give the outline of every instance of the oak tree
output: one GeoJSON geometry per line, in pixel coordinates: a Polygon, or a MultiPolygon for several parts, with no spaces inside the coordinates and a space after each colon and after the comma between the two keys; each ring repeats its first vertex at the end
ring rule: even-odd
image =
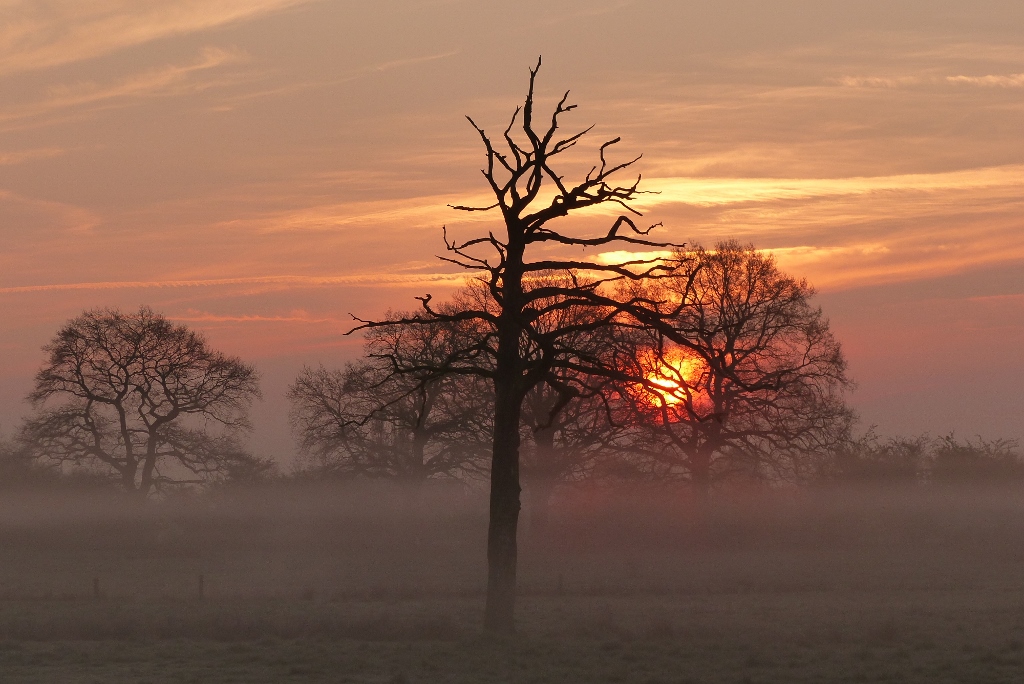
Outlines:
{"type": "Polygon", "coordinates": [[[19,438],[39,456],[56,462],[96,467],[112,472],[125,490],[143,496],[165,485],[207,480],[259,465],[258,460],[244,450],[239,436],[250,428],[247,416],[252,401],[260,396],[257,370],[239,359],[210,348],[202,334],[172,322],[144,306],[131,314],[112,309],[90,310],[66,323],[45,348],[49,359],[36,376],[34,389],[29,398],[37,410],[23,425],[19,438]]]}
{"type": "Polygon", "coordinates": [[[680,343],[666,343],[656,335],[649,335],[649,359],[639,355],[637,373],[646,374],[656,387],[641,388],[632,394],[638,412],[645,416],[656,437],[646,450],[651,472],[662,478],[676,476],[687,478],[703,491],[715,480],[739,474],[757,477],[798,477],[811,471],[810,454],[826,452],[847,438],[853,415],[844,402],[843,393],[850,385],[842,350],[820,308],[810,304],[814,291],[806,282],[783,274],[770,255],[735,242],[722,242],[711,250],[697,247],[690,251],[690,276],[661,279],[657,284],[664,297],[685,302],[672,317],[673,326],[684,334],[680,343]]]}

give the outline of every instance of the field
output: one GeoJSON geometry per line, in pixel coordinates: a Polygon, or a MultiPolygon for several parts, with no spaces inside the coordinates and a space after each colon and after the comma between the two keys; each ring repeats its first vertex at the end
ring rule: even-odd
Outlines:
{"type": "Polygon", "coordinates": [[[1024,672],[1024,497],[1013,491],[986,489],[734,492],[701,502],[679,492],[575,492],[556,501],[549,530],[522,530],[519,636],[504,641],[480,633],[485,515],[479,493],[295,486],[177,498],[141,507],[105,495],[5,495],[0,504],[0,682],[811,682],[830,681],[1013,682],[1024,672]]]}

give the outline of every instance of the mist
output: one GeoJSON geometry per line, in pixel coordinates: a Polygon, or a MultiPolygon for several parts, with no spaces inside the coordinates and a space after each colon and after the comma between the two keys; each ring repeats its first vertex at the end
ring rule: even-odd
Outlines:
{"type": "Polygon", "coordinates": [[[804,489],[736,488],[706,499],[683,487],[575,488],[555,498],[545,532],[523,530],[521,549],[521,637],[513,641],[479,641],[485,563],[479,551],[486,538],[486,498],[481,488],[442,484],[414,489],[384,484],[294,482],[184,494],[141,507],[113,491],[7,490],[0,501],[0,536],[6,556],[1,571],[0,664],[10,681],[50,681],[81,670],[82,653],[116,647],[123,669],[107,669],[106,682],[149,676],[158,681],[184,681],[216,665],[216,679],[337,681],[339,674],[354,681],[680,681],[831,679],[838,673],[888,680],[974,679],[981,671],[1000,678],[1021,665],[1024,627],[1010,607],[1020,600],[1024,530],[1024,496],[1016,485],[915,486],[847,484],[804,489]]]}

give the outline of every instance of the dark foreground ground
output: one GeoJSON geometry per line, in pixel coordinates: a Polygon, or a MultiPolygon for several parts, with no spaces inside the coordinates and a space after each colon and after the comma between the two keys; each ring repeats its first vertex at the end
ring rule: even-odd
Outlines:
{"type": "Polygon", "coordinates": [[[481,635],[484,521],[478,496],[436,491],[412,500],[401,492],[297,488],[173,501],[138,509],[101,497],[8,497],[0,502],[0,682],[666,682],[1024,682],[1024,496],[1005,490],[815,492],[729,495],[705,504],[668,491],[613,498],[606,492],[574,495],[557,504],[547,532],[523,532],[519,636],[505,641],[481,635]]]}

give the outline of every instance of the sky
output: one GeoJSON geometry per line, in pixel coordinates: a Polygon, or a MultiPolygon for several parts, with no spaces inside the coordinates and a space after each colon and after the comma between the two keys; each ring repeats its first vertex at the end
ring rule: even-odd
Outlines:
{"type": "MultiPolygon", "coordinates": [[[[646,195],[638,205],[662,239],[710,245],[731,237],[773,252],[784,271],[808,279],[846,352],[857,387],[849,396],[863,423],[885,433],[1024,438],[1024,3],[938,0],[774,1],[604,0],[553,2],[278,0],[0,0],[0,430],[10,433],[30,408],[23,401],[44,358],[41,348],[64,322],[88,308],[148,306],[204,332],[214,347],[258,364],[265,398],[254,407],[254,450],[288,464],[294,455],[284,392],[304,363],[338,366],[360,354],[360,340],[345,336],[353,313],[365,318],[415,306],[414,295],[445,296],[459,281],[439,260],[442,225],[459,237],[498,227],[490,216],[457,214],[446,205],[484,200],[481,148],[464,115],[498,132],[525,94],[529,67],[543,54],[538,93],[541,107],[551,107],[565,89],[578,107],[564,122],[568,130],[596,125],[565,174],[585,173],[599,143],[621,135],[621,158],[637,153],[646,195]]],[[[586,217],[604,227],[608,216],[586,217]]]]}

